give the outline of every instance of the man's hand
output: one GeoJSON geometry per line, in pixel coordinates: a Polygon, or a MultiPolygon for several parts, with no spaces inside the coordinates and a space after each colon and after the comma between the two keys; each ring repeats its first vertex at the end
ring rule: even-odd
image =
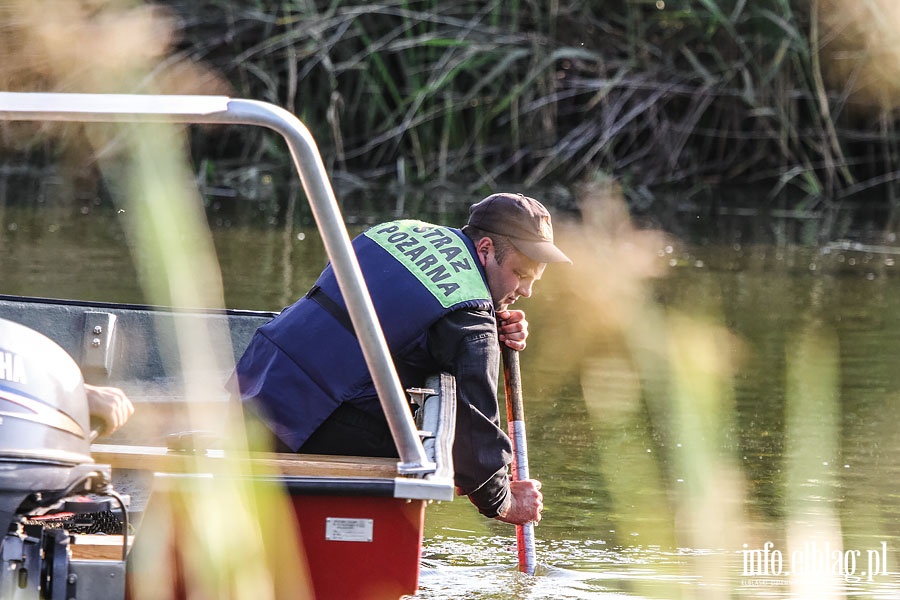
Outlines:
{"type": "Polygon", "coordinates": [[[512,349],[518,351],[524,350],[528,333],[528,324],[525,318],[525,313],[520,310],[502,310],[497,313],[498,323],[498,333],[500,342],[512,349]]]}
{"type": "Polygon", "coordinates": [[[507,508],[498,515],[495,519],[512,524],[521,525],[532,522],[536,523],[540,521],[543,508],[542,495],[540,491],[541,485],[540,481],[532,479],[510,482],[510,502],[507,508]]]}
{"type": "Polygon", "coordinates": [[[90,417],[101,422],[103,427],[101,435],[109,435],[124,425],[134,411],[134,406],[121,389],[112,387],[101,387],[85,384],[85,389],[88,402],[90,417]]]}

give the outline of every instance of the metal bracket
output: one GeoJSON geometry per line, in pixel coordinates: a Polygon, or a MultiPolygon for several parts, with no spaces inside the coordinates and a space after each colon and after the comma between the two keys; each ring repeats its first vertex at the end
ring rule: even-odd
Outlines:
{"type": "Polygon", "coordinates": [[[410,404],[416,407],[414,423],[418,426],[417,433],[420,439],[424,440],[434,437],[434,432],[421,429],[422,422],[421,415],[428,397],[435,395],[436,391],[430,388],[410,388],[405,391],[410,395],[410,404]]]}
{"type": "Polygon", "coordinates": [[[113,359],[112,352],[115,335],[117,318],[115,314],[96,311],[85,311],[84,316],[82,361],[80,365],[87,378],[92,375],[108,377],[111,371],[113,359]]]}
{"type": "MultiPolygon", "coordinates": [[[[408,463],[402,462],[398,463],[398,472],[402,475],[422,477],[434,473],[436,469],[435,463],[426,460],[420,463],[408,463]]],[[[427,398],[436,394],[436,390],[429,388],[409,388],[405,390],[410,396],[409,400],[411,408],[415,407],[419,415],[424,408],[427,398]]],[[[425,439],[434,435],[429,432],[418,430],[416,432],[420,439],[425,439]]],[[[414,421],[417,426],[420,424],[414,421]]]]}
{"type": "Polygon", "coordinates": [[[423,407],[428,396],[432,396],[436,394],[436,390],[429,388],[410,388],[405,391],[410,395],[411,402],[419,407],[423,407]]]}

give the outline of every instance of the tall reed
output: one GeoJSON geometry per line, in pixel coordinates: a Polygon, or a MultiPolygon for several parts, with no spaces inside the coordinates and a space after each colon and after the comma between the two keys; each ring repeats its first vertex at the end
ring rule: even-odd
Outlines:
{"type": "MultiPolygon", "coordinates": [[[[158,0],[179,19],[177,53],[158,64],[153,75],[171,71],[181,58],[205,61],[230,84],[232,94],[273,102],[295,112],[314,132],[336,177],[354,186],[413,185],[419,187],[451,186],[471,197],[508,184],[530,189],[558,184],[568,187],[599,172],[620,180],[630,203],[640,209],[651,205],[660,190],[677,188],[683,201],[711,195],[722,205],[735,202],[720,191],[724,184],[758,188],[761,205],[817,211],[868,198],[889,209],[900,205],[900,171],[890,158],[896,144],[895,37],[890,34],[900,15],[889,0],[660,0],[656,2],[559,0],[548,4],[487,0],[447,3],[430,0],[389,0],[373,3],[354,0],[258,0],[254,2],[158,0]]],[[[194,140],[223,172],[250,161],[289,172],[287,153],[264,133],[224,129],[194,140]]],[[[16,22],[0,14],[0,55],[17,55],[16,22]]],[[[8,90],[31,86],[4,65],[0,78],[8,90]]],[[[181,77],[183,88],[196,74],[181,77]]]]}
{"type": "MultiPolygon", "coordinates": [[[[632,203],[672,185],[693,192],[729,182],[759,186],[770,203],[817,210],[896,181],[880,157],[894,145],[893,120],[883,106],[873,115],[863,108],[847,115],[853,89],[851,80],[834,75],[867,66],[842,54],[841,70],[832,67],[837,52],[848,46],[846,26],[835,21],[842,0],[692,0],[648,2],[605,2],[503,3],[496,0],[453,3],[402,0],[373,3],[344,0],[330,2],[271,0],[249,4],[220,0],[201,3],[167,0],[183,17],[183,50],[216,65],[241,94],[282,104],[309,122],[337,170],[353,172],[360,184],[399,180],[421,185],[455,183],[474,194],[510,181],[530,187],[555,183],[570,184],[599,171],[620,179],[632,203]]],[[[868,0],[851,6],[858,27],[877,17],[880,1],[868,0]]],[[[261,140],[243,140],[241,148],[258,147],[258,156],[271,156],[272,150],[261,140]]],[[[234,152],[234,145],[222,144],[223,156],[234,152]]]]}

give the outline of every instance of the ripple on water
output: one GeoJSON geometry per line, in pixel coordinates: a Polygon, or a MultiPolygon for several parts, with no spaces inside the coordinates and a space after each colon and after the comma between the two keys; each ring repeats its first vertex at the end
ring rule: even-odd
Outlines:
{"type": "Polygon", "coordinates": [[[557,599],[666,597],[666,590],[695,583],[698,578],[683,568],[686,558],[700,553],[688,551],[666,552],[652,548],[610,548],[602,540],[553,540],[536,542],[536,549],[539,559],[534,578],[523,575],[516,570],[515,539],[499,536],[464,537],[436,536],[426,543],[422,565],[421,590],[416,599],[478,598],[482,599],[501,598],[557,599]]]}
{"type": "Polygon", "coordinates": [[[667,550],[655,547],[610,548],[601,540],[564,540],[536,541],[538,564],[534,577],[517,572],[515,540],[504,536],[436,536],[425,545],[420,584],[421,592],[414,599],[527,599],[531,600],[641,598],[649,599],[691,597],[722,599],[744,598],[749,599],[823,597],[819,595],[810,596],[810,584],[832,597],[870,598],[876,600],[900,597],[900,583],[894,573],[871,581],[842,577],[820,577],[805,581],[776,576],[748,578],[742,574],[740,557],[736,551],[687,549],[667,550]]]}

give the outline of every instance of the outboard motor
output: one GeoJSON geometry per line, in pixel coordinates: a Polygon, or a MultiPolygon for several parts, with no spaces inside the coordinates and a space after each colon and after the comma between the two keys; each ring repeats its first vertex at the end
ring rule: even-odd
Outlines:
{"type": "Polygon", "coordinates": [[[14,322],[0,319],[0,528],[0,598],[65,598],[80,597],[70,585],[74,579],[69,572],[69,534],[57,525],[46,527],[39,522],[46,513],[83,494],[101,493],[115,495],[110,486],[110,466],[95,464],[90,455],[91,436],[89,410],[83,379],[77,364],[59,345],[37,332],[14,322]]]}

